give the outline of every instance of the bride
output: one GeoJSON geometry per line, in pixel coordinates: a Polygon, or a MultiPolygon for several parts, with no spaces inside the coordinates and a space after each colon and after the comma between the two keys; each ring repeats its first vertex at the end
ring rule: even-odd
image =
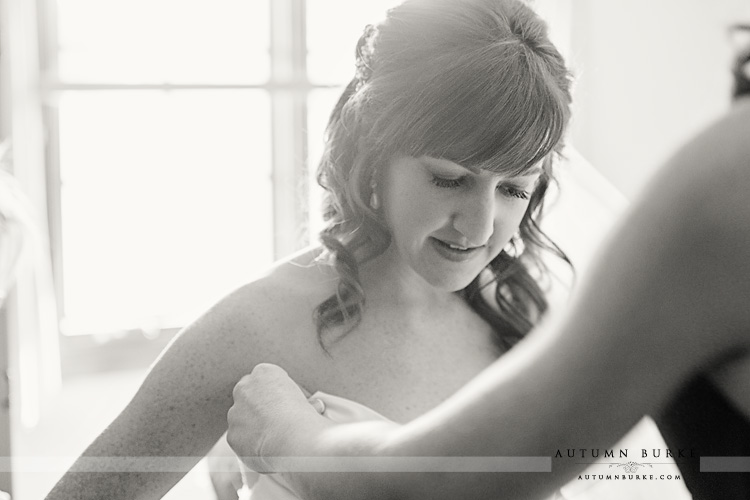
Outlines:
{"type": "MultiPolygon", "coordinates": [[[[261,362],[278,364],[315,396],[321,412],[341,421],[375,417],[405,423],[438,405],[508,350],[538,322],[548,308],[547,290],[553,280],[545,262],[556,261],[569,268],[568,257],[540,228],[540,218],[570,116],[570,77],[563,58],[549,40],[544,22],[520,0],[409,0],[390,10],[382,23],[367,28],[356,46],[356,73],[332,112],[318,177],[326,192],[321,246],[303,251],[275,265],[265,276],[232,292],[179,334],[161,356],[130,403],[56,485],[47,498],[159,498],[208,452],[226,429],[234,384],[261,362]]],[[[253,489],[253,499],[294,498],[293,492],[276,476],[264,476],[253,489]]]]}

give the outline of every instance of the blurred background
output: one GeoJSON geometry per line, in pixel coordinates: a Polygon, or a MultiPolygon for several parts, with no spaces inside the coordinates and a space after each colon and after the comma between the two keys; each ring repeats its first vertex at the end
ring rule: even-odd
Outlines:
{"type": "MultiPolygon", "coordinates": [[[[329,111],[354,72],[354,46],[365,24],[377,21],[395,0],[0,0],[0,230],[0,301],[0,421],[0,487],[20,500],[41,498],[73,460],[130,399],[148,367],[174,334],[227,292],[249,280],[276,259],[313,242],[321,223],[318,209],[320,194],[313,176],[329,111]]],[[[574,120],[569,141],[594,169],[583,175],[605,207],[612,197],[632,199],[657,165],[701,126],[728,108],[732,46],[726,29],[731,23],[750,19],[746,0],[537,0],[531,3],[548,20],[554,39],[576,74],[574,120]]],[[[207,474],[199,467],[169,494],[169,498],[213,498],[207,474]]],[[[626,498],[656,498],[643,490],[626,498]]]]}

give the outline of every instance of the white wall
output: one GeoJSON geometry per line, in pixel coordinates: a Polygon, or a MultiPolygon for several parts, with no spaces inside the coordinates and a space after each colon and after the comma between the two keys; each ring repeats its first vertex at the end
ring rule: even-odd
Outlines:
{"type": "Polygon", "coordinates": [[[728,24],[740,21],[750,21],[750,2],[745,0],[575,0],[570,2],[570,62],[577,76],[572,134],[572,143],[626,196],[631,197],[669,154],[702,126],[727,108],[731,83],[729,71],[732,51],[727,32],[728,24]]]}

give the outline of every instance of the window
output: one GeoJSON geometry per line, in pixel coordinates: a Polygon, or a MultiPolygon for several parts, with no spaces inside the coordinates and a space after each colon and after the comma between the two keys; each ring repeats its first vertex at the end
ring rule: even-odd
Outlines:
{"type": "MultiPolygon", "coordinates": [[[[354,46],[365,24],[377,21],[396,0],[353,2],[345,0],[137,0],[125,3],[112,0],[62,0],[44,2],[43,68],[51,233],[63,352],[76,359],[67,371],[82,370],[80,352],[113,350],[120,362],[128,344],[139,354],[145,338],[154,339],[152,351],[157,353],[169,336],[226,293],[249,280],[276,259],[308,244],[321,225],[319,213],[320,193],[313,176],[329,111],[353,73],[354,46]]],[[[107,360],[97,366],[113,366],[107,360]]]]}

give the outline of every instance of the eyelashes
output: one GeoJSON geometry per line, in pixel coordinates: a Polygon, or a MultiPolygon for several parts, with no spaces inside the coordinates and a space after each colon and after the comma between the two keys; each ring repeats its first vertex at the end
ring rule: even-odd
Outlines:
{"type": "Polygon", "coordinates": [[[527,191],[516,188],[512,186],[505,186],[501,185],[497,187],[497,190],[503,193],[507,196],[514,198],[517,198],[523,200],[528,200],[530,195],[527,191]]]}
{"type": "Polygon", "coordinates": [[[452,189],[460,187],[464,178],[449,179],[433,175],[431,182],[436,186],[442,188],[452,189]]]}
{"type": "MultiPolygon", "coordinates": [[[[465,176],[456,178],[445,178],[432,174],[431,183],[440,188],[449,189],[455,189],[461,187],[465,181],[465,176]]],[[[525,200],[529,199],[530,194],[527,191],[512,185],[499,184],[496,189],[499,193],[507,197],[525,200]]]]}

